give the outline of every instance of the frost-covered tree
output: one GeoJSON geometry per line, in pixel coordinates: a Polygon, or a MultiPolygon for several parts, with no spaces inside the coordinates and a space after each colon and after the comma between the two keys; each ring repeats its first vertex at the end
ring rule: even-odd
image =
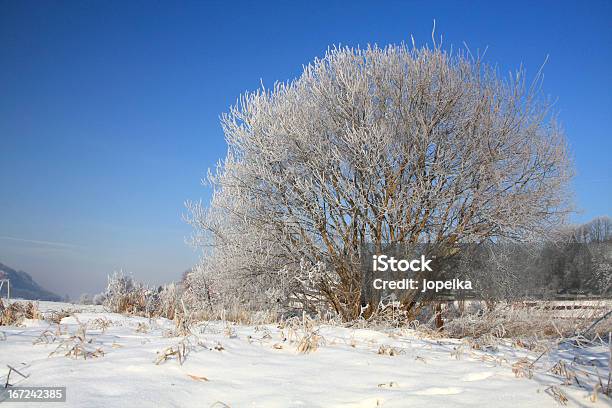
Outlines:
{"type": "Polygon", "coordinates": [[[305,306],[325,304],[347,319],[355,318],[372,299],[364,298],[359,255],[363,244],[430,242],[443,249],[465,242],[477,242],[499,238],[516,240],[545,233],[563,222],[569,208],[567,188],[572,171],[564,135],[552,117],[546,100],[541,97],[539,76],[529,85],[522,70],[503,80],[496,71],[468,53],[451,53],[437,46],[420,48],[403,45],[365,48],[335,48],[305,67],[299,79],[242,95],[237,105],[221,118],[229,149],[226,157],[208,177],[215,193],[209,206],[189,202],[190,220],[196,231],[196,242],[207,249],[197,274],[208,279],[207,293],[230,294],[248,300],[258,299],[270,302],[297,299],[305,306]]]}
{"type": "Polygon", "coordinates": [[[607,243],[612,242],[612,220],[607,216],[600,216],[602,217],[597,217],[589,222],[574,228],[574,229],[571,233],[574,241],[582,243],[607,243]]]}

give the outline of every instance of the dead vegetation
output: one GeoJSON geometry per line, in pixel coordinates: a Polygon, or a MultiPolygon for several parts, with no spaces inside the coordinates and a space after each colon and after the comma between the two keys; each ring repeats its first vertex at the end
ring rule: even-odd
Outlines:
{"type": "Polygon", "coordinates": [[[191,328],[194,322],[194,319],[192,314],[188,312],[183,302],[181,301],[182,308],[180,312],[178,310],[174,315],[175,333],[180,336],[187,336],[192,334],[191,328]]]}
{"type": "Polygon", "coordinates": [[[228,323],[227,322],[224,331],[225,336],[229,338],[235,338],[239,337],[237,335],[236,329],[233,327],[228,323]]]}
{"type": "Polygon", "coordinates": [[[38,308],[38,304],[34,302],[13,302],[5,305],[0,298],[0,326],[16,326],[21,324],[26,319],[34,319],[41,320],[43,317],[38,308]]]}
{"type": "Polygon", "coordinates": [[[392,381],[388,383],[381,383],[377,385],[379,389],[380,388],[395,388],[399,386],[396,382],[392,381]]]}
{"type": "Polygon", "coordinates": [[[517,378],[529,378],[529,379],[533,378],[533,362],[526,358],[521,358],[516,362],[512,364],[512,371],[517,378]]]}
{"type": "Polygon", "coordinates": [[[384,344],[379,347],[377,354],[381,355],[396,356],[400,354],[400,350],[394,347],[388,346],[390,345],[384,345],[384,344]]]}
{"type": "Polygon", "coordinates": [[[190,374],[186,374],[189,375],[187,376],[196,381],[198,381],[206,382],[210,381],[207,377],[203,376],[199,376],[190,374]]]}
{"type": "Polygon", "coordinates": [[[298,353],[305,354],[315,352],[318,348],[326,343],[325,338],[319,334],[319,330],[317,326],[318,322],[314,319],[303,313],[301,318],[297,317],[297,316],[280,323],[278,327],[281,329],[281,335],[282,339],[290,344],[296,343],[296,349],[298,353]]]}
{"type": "MultiPolygon", "coordinates": [[[[461,360],[465,356],[498,366],[508,367],[517,378],[530,379],[537,375],[548,373],[558,377],[559,381],[546,384],[545,393],[561,404],[567,404],[567,387],[578,388],[588,392],[588,399],[593,402],[610,395],[611,376],[606,373],[602,378],[597,371],[597,366],[589,371],[584,368],[588,361],[560,360],[551,367],[551,362],[536,364],[541,357],[547,355],[552,350],[551,344],[570,344],[578,348],[591,346],[595,341],[580,335],[556,340],[544,336],[508,337],[509,330],[495,329],[496,330],[481,330],[475,337],[464,337],[460,342],[453,340],[451,344],[457,345],[451,352],[451,357],[461,360]],[[537,358],[526,357],[510,362],[497,355],[501,348],[508,346],[534,353],[537,358]]],[[[253,336],[247,336],[249,342],[258,341],[261,345],[278,350],[295,350],[300,354],[313,353],[326,344],[335,345],[336,341],[332,335],[330,344],[320,333],[322,324],[337,324],[332,320],[324,320],[319,316],[303,315],[283,320],[276,326],[278,331],[269,326],[255,326],[253,336]]],[[[181,309],[175,312],[175,327],[167,332],[167,337],[184,337],[179,341],[157,352],[154,362],[158,366],[169,360],[175,360],[182,366],[191,352],[201,345],[211,351],[223,352],[226,348],[218,342],[204,346],[195,332],[203,334],[208,326],[211,332],[233,340],[238,337],[237,326],[228,321],[220,324],[201,326],[195,324],[194,319],[181,304],[181,309]]],[[[78,326],[73,335],[67,333],[67,326],[58,324],[43,331],[33,343],[40,345],[58,345],[49,356],[61,355],[73,359],[89,359],[102,357],[106,354],[95,342],[88,330],[101,330],[103,334],[113,323],[106,318],[101,317],[82,324],[75,315],[78,326]]],[[[447,326],[442,330],[435,330],[428,324],[413,322],[386,332],[390,340],[377,343],[373,340],[363,340],[358,343],[354,332],[344,343],[355,348],[361,348],[367,343],[368,349],[382,356],[394,357],[406,354],[407,350],[388,342],[403,341],[406,335],[424,337],[433,344],[445,341],[447,326]]],[[[159,329],[154,319],[150,319],[148,324],[140,320],[135,328],[137,333],[147,334],[154,329],[159,329]]],[[[612,369],[612,348],[610,334],[605,340],[597,339],[610,348],[609,364],[612,369]]],[[[378,388],[394,388],[399,386],[393,382],[378,384],[378,388]]],[[[418,364],[428,364],[422,356],[410,356],[418,364]]],[[[500,322],[481,312],[480,317],[486,322],[500,322]]],[[[195,381],[208,382],[207,377],[188,375],[195,381]]],[[[558,338],[565,332],[552,321],[558,338]]],[[[368,326],[361,321],[354,325],[342,324],[351,327],[368,326]]],[[[112,348],[122,347],[113,343],[112,348]]]]}
{"type": "Polygon", "coordinates": [[[230,322],[238,324],[251,325],[273,324],[278,323],[282,316],[275,310],[251,310],[245,307],[244,303],[235,299],[226,301],[222,305],[208,304],[203,306],[189,300],[190,296],[186,296],[188,305],[195,304],[196,307],[192,314],[193,321],[217,321],[217,320],[230,322]]]}
{"type": "Polygon", "coordinates": [[[117,272],[108,277],[108,283],[107,288],[104,294],[104,305],[107,310],[116,313],[126,314],[151,318],[156,317],[164,317],[173,321],[182,312],[181,303],[181,293],[178,287],[173,283],[157,288],[150,288],[139,282],[137,282],[130,276],[125,275],[121,272],[117,272]]]}
{"type": "Polygon", "coordinates": [[[145,334],[148,333],[149,329],[150,329],[148,325],[146,323],[140,322],[139,322],[135,330],[137,333],[141,333],[145,334]]]}
{"type": "MultiPolygon", "coordinates": [[[[579,364],[561,360],[552,367],[535,366],[538,359],[550,351],[551,340],[556,345],[569,341],[577,347],[587,347],[611,324],[609,319],[599,319],[596,313],[602,313],[594,308],[558,310],[547,304],[529,306],[518,304],[501,303],[491,308],[483,308],[467,311],[456,317],[447,312],[443,328],[439,329],[433,324],[435,316],[430,315],[428,319],[407,321],[407,315],[391,308],[380,314],[374,314],[369,318],[341,324],[346,327],[359,328],[375,327],[394,328],[388,335],[392,340],[399,340],[408,333],[438,342],[447,337],[462,338],[462,343],[451,351],[451,357],[462,359],[464,355],[500,366],[509,367],[517,378],[532,379],[536,373],[548,372],[559,377],[560,382],[546,389],[546,393],[563,405],[566,401],[562,386],[579,387],[589,392],[590,400],[594,401],[603,396],[609,396],[612,377],[602,378],[586,371],[582,372],[579,364]],[[511,363],[495,354],[502,345],[537,353],[538,358],[523,358],[511,363]],[[589,339],[575,333],[590,333],[589,339]]],[[[246,323],[259,322],[254,330],[262,335],[248,336],[249,342],[255,341],[277,350],[295,350],[300,354],[314,353],[328,342],[320,333],[322,324],[336,325],[340,323],[332,317],[303,314],[282,320],[277,325],[279,332],[273,335],[263,323],[276,320],[265,314],[257,315],[237,307],[230,313],[217,311],[215,317],[224,317],[225,325],[215,330],[229,339],[237,339],[238,333],[232,319],[241,320],[246,323]]],[[[87,330],[101,330],[103,334],[113,323],[102,317],[92,320],[87,324],[81,324],[75,316],[79,329],[70,336],[59,322],[75,312],[68,310],[45,313],[48,321],[57,323],[57,328],[44,330],[32,344],[44,345],[57,344],[56,349],[48,356],[61,355],[74,359],[90,359],[104,356],[105,352],[95,344],[93,337],[87,335],[87,330]]],[[[174,359],[182,366],[195,345],[201,345],[195,332],[203,327],[196,324],[204,315],[198,312],[189,311],[181,297],[172,300],[177,307],[154,309],[173,317],[175,327],[162,333],[167,337],[182,337],[178,342],[159,351],[154,361],[157,366],[174,359]]],[[[43,318],[35,303],[30,302],[6,307],[0,303],[1,323],[17,324],[27,318],[43,318]]],[[[369,349],[382,356],[394,357],[404,353],[404,349],[385,344],[377,344],[369,349]]],[[[157,327],[153,317],[162,316],[153,311],[149,318],[149,324],[138,322],[135,332],[145,334],[157,327]]],[[[207,346],[207,350],[223,352],[225,347],[219,342],[207,346]]],[[[357,348],[357,342],[353,336],[350,340],[350,347],[357,348]]],[[[426,364],[425,358],[417,356],[413,360],[426,364]]],[[[392,382],[378,386],[382,388],[397,386],[392,382]]],[[[610,368],[612,371],[612,345],[610,345],[610,368]]],[[[126,314],[138,309],[127,307],[126,314]]],[[[112,348],[122,347],[113,343],[112,348]]],[[[208,380],[195,378],[198,382],[208,380]]]]}
{"type": "Polygon", "coordinates": [[[50,321],[52,323],[60,324],[63,318],[69,317],[78,312],[79,311],[73,310],[71,310],[63,309],[58,311],[54,310],[49,313],[46,318],[46,320],[50,321]]]}
{"type": "MultiPolygon", "coordinates": [[[[195,322],[204,320],[202,314],[188,310],[184,301],[182,292],[178,286],[173,283],[156,289],[151,289],[140,283],[136,282],[130,277],[118,272],[109,277],[108,286],[104,296],[105,300],[104,305],[106,309],[112,312],[135,316],[140,316],[152,319],[160,317],[175,321],[175,328],[164,332],[164,337],[184,337],[192,334],[191,328],[195,322]]],[[[135,330],[140,333],[145,333],[151,328],[141,322],[135,330]]]]}
{"type": "Polygon", "coordinates": [[[53,332],[47,329],[47,330],[43,331],[33,342],[34,345],[41,344],[50,344],[55,342],[57,338],[57,334],[53,332]]]}
{"type": "Polygon", "coordinates": [[[112,322],[109,320],[105,318],[97,318],[89,322],[88,326],[90,329],[97,330],[101,330],[102,333],[106,332],[107,329],[111,326],[112,326],[112,322]]]}
{"type": "MultiPolygon", "coordinates": [[[[575,386],[590,392],[590,401],[596,401],[599,395],[611,396],[612,373],[606,379],[601,377],[597,367],[591,361],[580,358],[580,350],[603,345],[610,348],[608,370],[612,372],[612,327],[611,304],[607,300],[578,303],[556,302],[501,302],[486,308],[481,308],[456,316],[446,316],[444,327],[440,330],[432,331],[431,324],[413,326],[423,335],[435,338],[435,334],[462,339],[470,354],[474,354],[472,350],[490,352],[496,352],[501,344],[537,353],[537,357],[532,359],[523,357],[512,363],[511,368],[516,377],[532,379],[536,371],[547,371],[562,380],[560,386],[575,386]],[[546,368],[536,366],[537,362],[544,356],[560,348],[562,346],[577,356],[571,361],[560,359],[552,367],[546,368]]],[[[561,388],[555,385],[546,389],[546,393],[563,405],[567,404],[567,399],[561,388]]],[[[453,353],[458,358],[467,351],[464,347],[458,347],[453,353]]],[[[491,353],[480,354],[480,358],[494,358],[491,353]]]]}
{"type": "Polygon", "coordinates": [[[562,405],[567,405],[568,399],[566,395],[559,387],[555,386],[549,386],[545,391],[547,394],[551,396],[558,402],[562,405]]]}
{"type": "Polygon", "coordinates": [[[588,331],[590,335],[605,335],[612,330],[612,318],[598,320],[612,305],[608,302],[604,301],[583,305],[559,305],[558,302],[500,302],[488,307],[475,303],[473,310],[460,313],[453,307],[448,308],[444,315],[444,325],[441,330],[445,336],[455,338],[477,338],[485,336],[491,336],[497,338],[565,338],[574,336],[588,331]]]}
{"type": "Polygon", "coordinates": [[[188,355],[191,350],[191,345],[188,339],[186,338],[181,341],[175,345],[170,346],[158,352],[157,353],[157,357],[155,360],[155,364],[158,365],[172,358],[176,358],[176,359],[180,365],[183,365],[188,355]]]}
{"type": "MultiPolygon", "coordinates": [[[[84,359],[97,358],[105,355],[104,351],[99,347],[96,347],[93,342],[93,338],[87,336],[87,325],[83,324],[79,322],[79,327],[74,334],[61,340],[61,341],[55,350],[49,354],[49,357],[56,355],[62,355],[70,358],[77,359],[81,358],[84,359]]],[[[57,337],[52,340],[57,340],[57,337]]]]}
{"type": "Polygon", "coordinates": [[[304,354],[315,352],[324,341],[323,337],[319,335],[317,331],[312,331],[314,332],[305,333],[303,337],[300,340],[297,345],[297,352],[304,354]]]}

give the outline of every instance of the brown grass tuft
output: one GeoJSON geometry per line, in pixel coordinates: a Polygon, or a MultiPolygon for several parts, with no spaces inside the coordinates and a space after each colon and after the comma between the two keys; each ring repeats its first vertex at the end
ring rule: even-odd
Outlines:
{"type": "Polygon", "coordinates": [[[164,362],[173,357],[176,358],[180,365],[184,363],[190,350],[190,346],[185,338],[184,340],[173,346],[170,346],[162,350],[157,353],[157,357],[154,364],[158,365],[164,362]]]}
{"type": "Polygon", "coordinates": [[[85,359],[101,357],[105,355],[104,351],[98,347],[97,348],[92,345],[93,339],[87,337],[86,332],[87,328],[86,325],[81,323],[77,332],[73,335],[63,340],[54,351],[49,354],[49,357],[63,352],[65,357],[76,359],[81,358],[85,359]]]}
{"type": "Polygon", "coordinates": [[[20,325],[24,319],[33,319],[42,320],[43,317],[38,308],[38,304],[33,302],[14,302],[5,306],[1,299],[0,302],[0,326],[20,325]]]}

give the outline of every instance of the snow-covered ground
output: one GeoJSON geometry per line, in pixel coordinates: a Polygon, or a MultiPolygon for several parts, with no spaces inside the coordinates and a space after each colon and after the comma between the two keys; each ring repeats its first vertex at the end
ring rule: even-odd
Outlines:
{"type": "MultiPolygon", "coordinates": [[[[568,345],[546,354],[534,364],[532,379],[522,376],[530,371],[520,362],[523,357],[533,361],[542,353],[507,344],[492,350],[475,350],[462,340],[425,338],[415,331],[395,329],[380,331],[332,326],[318,326],[319,349],[306,354],[297,353],[297,341],[304,333],[276,325],[244,326],[223,322],[202,323],[192,328],[193,334],[187,337],[177,336],[173,321],[124,316],[105,312],[98,306],[76,306],[42,301],[39,308],[47,313],[56,310],[76,308],[82,312],[62,319],[60,325],[38,320],[27,320],[22,327],[0,327],[0,380],[4,383],[9,364],[29,376],[26,380],[12,373],[11,383],[21,386],[67,386],[67,401],[52,406],[87,407],[405,407],[558,407],[549,387],[554,385],[567,397],[569,406],[605,407],[612,404],[600,394],[597,402],[591,402],[591,392],[574,385],[563,385],[565,378],[550,371],[561,358],[587,388],[596,385],[600,376],[607,383],[609,354],[606,346],[593,347],[579,351],[568,345]],[[81,325],[87,326],[84,347],[88,352],[103,351],[103,356],[77,359],[66,357],[66,350],[79,342],[69,337],[78,333],[81,325]],[[169,347],[185,349],[187,356],[182,366],[175,355],[156,365],[159,353],[169,347]],[[50,356],[62,343],[67,347],[50,356]]],[[[38,406],[30,403],[12,403],[19,407],[38,406]]]]}

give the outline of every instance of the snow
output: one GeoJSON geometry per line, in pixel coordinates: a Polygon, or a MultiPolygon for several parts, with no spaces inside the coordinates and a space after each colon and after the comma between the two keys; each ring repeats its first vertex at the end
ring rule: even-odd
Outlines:
{"type": "MultiPolygon", "coordinates": [[[[534,360],[541,354],[506,344],[495,350],[473,350],[462,340],[426,338],[414,331],[405,329],[374,330],[324,325],[317,328],[322,340],[318,349],[308,354],[300,354],[291,340],[301,334],[276,325],[246,326],[222,322],[205,322],[193,327],[191,336],[184,337],[173,334],[174,322],[162,318],[153,320],[104,312],[100,306],[79,306],[41,301],[40,308],[45,311],[68,309],[81,311],[61,320],[62,336],[49,344],[33,344],[45,330],[56,333],[58,326],[45,321],[29,320],[22,326],[0,327],[7,340],[0,334],[0,371],[8,364],[29,375],[26,380],[12,374],[11,383],[21,386],[67,386],[67,407],[312,407],[556,407],[560,405],[545,390],[555,384],[568,396],[570,406],[611,407],[610,400],[599,395],[598,402],[591,402],[589,392],[578,387],[561,385],[563,380],[549,371],[562,357],[569,364],[578,357],[583,360],[581,367],[592,375],[580,379],[595,384],[597,372],[607,380],[609,355],[604,345],[581,350],[565,345],[547,354],[536,363],[533,378],[516,378],[511,365],[526,357],[534,360]],[[71,359],[60,353],[50,356],[61,341],[79,330],[79,322],[87,325],[87,350],[101,348],[105,354],[99,358],[71,359]],[[183,342],[189,352],[182,366],[174,356],[156,366],[157,353],[183,342]],[[381,346],[394,350],[394,355],[378,354],[381,346]],[[101,327],[100,321],[107,321],[108,328],[101,327]]],[[[18,403],[18,407],[38,406],[30,403],[18,403]]],[[[3,371],[0,380],[5,381],[7,373],[3,371]]]]}

